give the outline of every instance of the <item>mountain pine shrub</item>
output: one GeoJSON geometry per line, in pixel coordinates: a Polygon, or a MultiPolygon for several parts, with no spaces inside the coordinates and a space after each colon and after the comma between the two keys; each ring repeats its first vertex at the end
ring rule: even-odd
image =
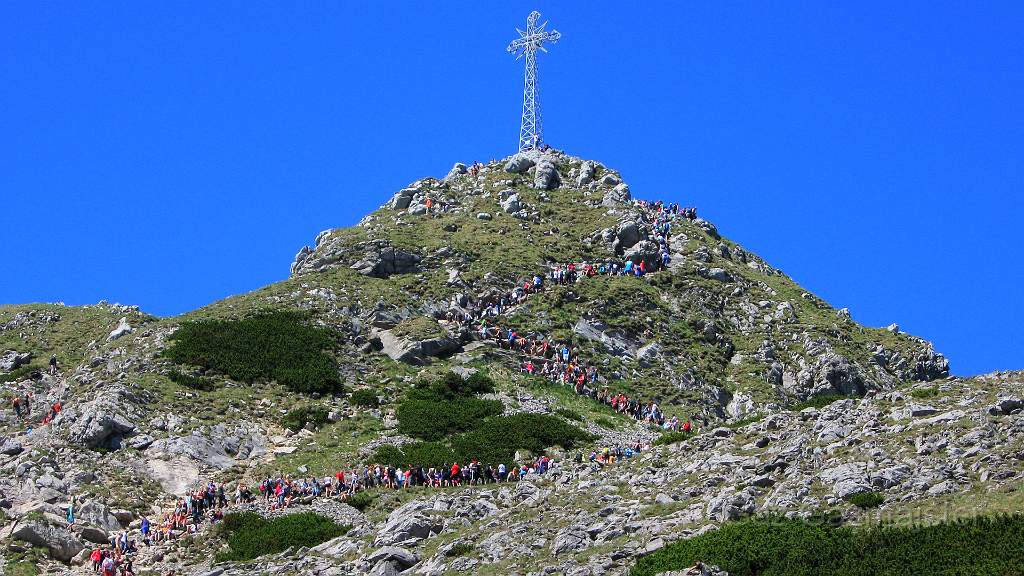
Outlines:
{"type": "Polygon", "coordinates": [[[335,343],[333,332],[309,325],[302,314],[295,312],[266,312],[238,320],[207,320],[183,323],[173,336],[173,343],[164,354],[174,362],[216,370],[235,380],[251,383],[260,378],[274,380],[295,392],[337,392],[342,388],[335,359],[324,351],[332,349],[335,343]]]}

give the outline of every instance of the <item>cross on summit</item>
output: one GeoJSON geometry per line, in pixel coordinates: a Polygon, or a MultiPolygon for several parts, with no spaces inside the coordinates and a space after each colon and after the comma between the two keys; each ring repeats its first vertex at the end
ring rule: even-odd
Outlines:
{"type": "Polygon", "coordinates": [[[560,34],[557,30],[545,31],[546,22],[538,27],[536,24],[540,16],[540,12],[532,11],[528,16],[526,32],[517,28],[520,37],[508,44],[507,52],[517,55],[517,59],[526,56],[526,68],[522,120],[519,141],[519,151],[525,151],[540,146],[543,140],[542,122],[537,75],[536,50],[547,51],[543,46],[544,41],[555,43],[560,39],[560,34]]]}

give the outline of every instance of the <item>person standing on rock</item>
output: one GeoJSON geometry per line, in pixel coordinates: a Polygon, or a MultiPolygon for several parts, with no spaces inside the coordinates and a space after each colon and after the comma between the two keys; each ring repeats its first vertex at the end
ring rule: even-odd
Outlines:
{"type": "Polygon", "coordinates": [[[50,375],[57,375],[57,358],[55,354],[50,357],[49,363],[49,371],[50,375]]]}
{"type": "Polygon", "coordinates": [[[74,500],[70,501],[66,512],[67,528],[70,532],[74,525],[75,521],[74,500]]]}
{"type": "Polygon", "coordinates": [[[21,397],[16,395],[13,399],[12,404],[17,417],[20,418],[22,417],[21,404],[21,397]]]}
{"type": "Polygon", "coordinates": [[[24,397],[24,401],[25,415],[28,419],[31,415],[31,399],[32,395],[33,395],[31,391],[26,391],[24,397]]]}

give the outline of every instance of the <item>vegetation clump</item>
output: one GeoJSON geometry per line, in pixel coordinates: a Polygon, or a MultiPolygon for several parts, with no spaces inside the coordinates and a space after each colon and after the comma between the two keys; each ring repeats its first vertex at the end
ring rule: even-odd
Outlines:
{"type": "Polygon", "coordinates": [[[559,408],[554,410],[554,413],[567,419],[579,422],[583,421],[583,416],[577,412],[570,409],[564,408],[559,408]]]}
{"type": "Polygon", "coordinates": [[[884,502],[884,497],[880,493],[873,491],[863,491],[848,496],[844,499],[849,502],[862,509],[876,508],[884,502]]]}
{"type": "Polygon", "coordinates": [[[229,550],[216,554],[214,562],[241,561],[250,560],[263,555],[277,553],[289,548],[312,547],[348,532],[351,527],[340,525],[323,516],[308,512],[288,515],[268,520],[250,512],[226,514],[220,528],[220,534],[225,535],[229,550]]]}
{"type": "Polygon", "coordinates": [[[368,389],[359,389],[352,393],[350,400],[353,405],[370,408],[377,408],[380,404],[379,399],[376,393],[368,389]]]}
{"type": "Polygon", "coordinates": [[[182,386],[192,389],[202,391],[212,391],[216,388],[212,379],[183,373],[177,370],[171,370],[167,376],[170,380],[182,386]]]}
{"type": "Polygon", "coordinates": [[[329,330],[309,325],[302,314],[295,312],[266,312],[239,320],[206,320],[183,323],[173,336],[173,343],[165,353],[174,362],[215,370],[235,380],[251,383],[260,378],[271,379],[296,392],[337,392],[342,388],[335,359],[325,352],[334,346],[336,340],[329,330]]]}
{"type": "Polygon", "coordinates": [[[938,386],[927,386],[912,390],[910,394],[913,398],[920,399],[924,399],[931,398],[938,395],[939,391],[938,386]]]}
{"type": "Polygon", "coordinates": [[[420,439],[436,441],[456,433],[470,430],[487,417],[501,414],[505,410],[501,401],[476,398],[475,394],[494,391],[493,381],[481,372],[464,379],[457,374],[450,372],[433,382],[420,380],[395,412],[399,421],[398,432],[420,439]]]}
{"type": "Polygon", "coordinates": [[[314,428],[319,428],[328,422],[329,418],[329,414],[327,410],[320,406],[302,406],[286,413],[283,417],[281,421],[282,426],[296,432],[304,428],[309,424],[314,428]]]}
{"type": "Polygon", "coordinates": [[[690,433],[679,431],[674,431],[670,432],[664,432],[657,437],[653,442],[653,445],[669,445],[688,440],[691,436],[690,433]]]}
{"type": "Polygon", "coordinates": [[[518,449],[538,453],[551,446],[559,446],[569,449],[581,442],[593,440],[593,436],[557,417],[545,414],[518,413],[513,415],[492,417],[477,422],[472,430],[451,437],[445,442],[418,442],[400,446],[384,446],[375,453],[375,460],[379,463],[396,466],[405,466],[418,464],[437,466],[455,462],[467,462],[475,458],[486,464],[514,464],[514,454],[518,449]]]}
{"type": "Polygon", "coordinates": [[[931,525],[857,527],[833,527],[826,524],[779,517],[754,518],[724,524],[720,529],[689,539],[677,541],[648,556],[641,558],[631,572],[632,576],[651,576],[668,571],[684,569],[698,562],[715,565],[735,576],[806,576],[824,574],[835,576],[876,576],[880,574],[1019,574],[1024,560],[1024,514],[992,517],[982,516],[931,525]]]}
{"type": "Polygon", "coordinates": [[[360,491],[348,498],[345,502],[349,505],[361,512],[365,511],[373,502],[375,498],[373,495],[365,491],[360,491]]]}

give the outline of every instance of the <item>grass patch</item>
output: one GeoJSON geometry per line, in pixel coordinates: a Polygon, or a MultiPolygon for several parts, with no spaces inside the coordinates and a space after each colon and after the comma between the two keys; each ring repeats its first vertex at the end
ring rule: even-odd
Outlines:
{"type": "Polygon", "coordinates": [[[685,569],[699,561],[715,565],[735,576],[791,576],[795,575],[874,576],[882,574],[912,574],[1017,575],[1024,564],[1024,514],[993,517],[983,516],[932,525],[890,526],[867,528],[833,527],[826,524],[778,517],[757,518],[728,523],[718,530],[687,540],[681,540],[639,560],[631,572],[631,576],[651,576],[665,571],[685,569]]]}
{"type": "Polygon", "coordinates": [[[880,493],[873,491],[862,491],[846,497],[845,500],[862,509],[876,508],[884,502],[884,498],[880,493]]]}
{"type": "Polygon", "coordinates": [[[433,339],[442,337],[446,335],[445,331],[437,321],[428,316],[419,316],[403,320],[392,329],[392,333],[400,337],[416,341],[433,339]]]}
{"type": "Polygon", "coordinates": [[[40,367],[31,364],[27,364],[19,367],[5,374],[0,375],[0,383],[13,382],[17,382],[23,379],[29,378],[32,372],[41,369],[40,367]]]}
{"type": "Polygon", "coordinates": [[[594,420],[594,423],[606,429],[616,429],[616,423],[609,418],[605,417],[599,417],[594,420]]]}
{"type": "Polygon", "coordinates": [[[173,337],[173,345],[164,353],[172,360],[180,364],[194,365],[224,373],[233,379],[251,383],[260,377],[274,380],[291,390],[301,392],[334,392],[342,390],[335,359],[324,352],[335,345],[335,335],[328,330],[308,325],[303,315],[295,312],[265,312],[239,320],[207,320],[183,323],[173,337]]]}
{"type": "Polygon", "coordinates": [[[254,513],[246,512],[226,515],[220,527],[220,533],[225,535],[230,551],[218,553],[215,557],[215,562],[240,561],[250,560],[263,555],[277,553],[292,547],[312,547],[331,539],[346,534],[351,527],[340,525],[325,517],[314,513],[300,513],[267,520],[254,513]]]}

